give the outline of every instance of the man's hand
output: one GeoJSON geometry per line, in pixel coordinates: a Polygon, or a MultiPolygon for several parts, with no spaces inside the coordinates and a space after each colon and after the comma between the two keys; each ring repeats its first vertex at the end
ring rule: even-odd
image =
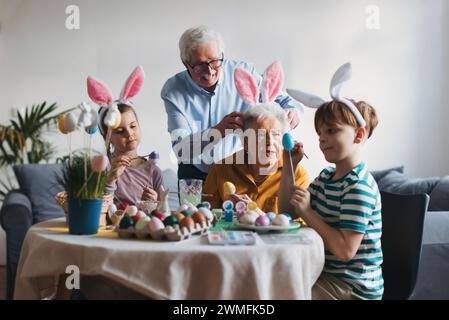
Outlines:
{"type": "Polygon", "coordinates": [[[221,135],[224,137],[226,128],[227,129],[234,129],[232,130],[238,129],[242,129],[243,131],[243,122],[242,115],[244,115],[240,112],[232,112],[224,117],[214,128],[220,131],[221,135]]]}
{"type": "Polygon", "coordinates": [[[295,208],[298,214],[301,216],[308,213],[311,209],[310,202],[310,192],[306,189],[303,188],[299,186],[295,186],[294,189],[290,202],[295,208]]]}
{"type": "Polygon", "coordinates": [[[300,119],[299,115],[299,111],[295,108],[287,108],[283,110],[286,112],[288,119],[289,125],[290,123],[290,128],[292,129],[296,128],[299,123],[300,119]]]}

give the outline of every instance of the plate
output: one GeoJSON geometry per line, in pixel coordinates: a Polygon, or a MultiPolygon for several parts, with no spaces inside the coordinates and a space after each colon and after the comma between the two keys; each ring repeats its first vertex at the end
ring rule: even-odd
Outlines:
{"type": "Polygon", "coordinates": [[[268,232],[272,231],[279,232],[284,232],[296,229],[299,229],[301,226],[301,224],[296,222],[291,224],[287,226],[269,225],[271,226],[258,226],[252,225],[242,224],[238,222],[234,222],[234,226],[235,226],[240,229],[252,230],[258,232],[268,232]]]}

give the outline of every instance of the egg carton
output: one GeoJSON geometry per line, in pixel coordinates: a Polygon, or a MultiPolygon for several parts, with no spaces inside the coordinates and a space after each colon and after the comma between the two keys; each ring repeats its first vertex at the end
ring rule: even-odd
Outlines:
{"type": "Polygon", "coordinates": [[[203,224],[195,223],[194,228],[190,229],[183,227],[182,228],[177,224],[173,226],[167,226],[163,229],[157,231],[141,230],[136,230],[134,226],[130,227],[126,229],[121,229],[117,226],[115,230],[118,234],[120,238],[127,238],[150,239],[159,241],[163,240],[174,241],[179,241],[184,240],[189,238],[193,235],[200,235],[207,234],[208,229],[213,225],[208,221],[203,224]]]}

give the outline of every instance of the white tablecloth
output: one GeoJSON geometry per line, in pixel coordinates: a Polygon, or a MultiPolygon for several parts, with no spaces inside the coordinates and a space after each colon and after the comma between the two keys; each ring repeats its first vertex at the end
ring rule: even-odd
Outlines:
{"type": "Polygon", "coordinates": [[[77,265],[82,275],[101,275],[154,299],[310,299],[312,286],[320,275],[324,264],[324,248],[322,238],[311,228],[304,228],[299,231],[310,242],[306,244],[268,244],[262,241],[253,246],[209,246],[206,236],[196,236],[187,240],[176,242],[129,239],[121,239],[112,231],[102,231],[93,236],[80,236],[68,234],[64,219],[54,219],[33,226],[28,232],[24,241],[17,273],[15,292],[15,299],[42,299],[42,291],[49,282],[53,284],[69,265],[77,265]]]}

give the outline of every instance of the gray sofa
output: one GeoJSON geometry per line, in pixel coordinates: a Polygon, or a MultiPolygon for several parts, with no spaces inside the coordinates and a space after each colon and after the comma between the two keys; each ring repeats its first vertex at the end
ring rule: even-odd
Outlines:
{"type": "MultiPolygon", "coordinates": [[[[430,195],[430,204],[425,219],[422,254],[416,288],[412,299],[449,299],[449,177],[440,178],[410,179],[405,175],[403,166],[391,169],[372,172],[381,190],[396,193],[426,193],[430,195]]],[[[4,202],[0,212],[0,220],[7,237],[7,298],[12,300],[17,266],[19,260],[22,243],[28,229],[35,223],[49,219],[63,216],[63,211],[54,203],[54,195],[63,189],[57,182],[57,178],[61,173],[61,167],[57,165],[23,165],[14,168],[21,189],[10,193],[4,202]]],[[[177,190],[177,176],[172,170],[164,170],[163,175],[165,185],[171,190],[177,190]]],[[[171,208],[175,209],[178,204],[176,196],[169,199],[171,208]]]]}

